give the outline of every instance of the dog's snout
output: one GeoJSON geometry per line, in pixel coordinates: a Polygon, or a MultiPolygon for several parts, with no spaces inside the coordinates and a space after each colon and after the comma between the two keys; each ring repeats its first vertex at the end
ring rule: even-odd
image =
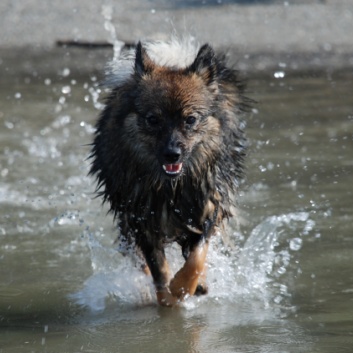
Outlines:
{"type": "Polygon", "coordinates": [[[171,163],[177,163],[180,158],[182,154],[182,150],[180,144],[176,143],[170,143],[165,147],[164,152],[164,157],[166,162],[171,163]]]}

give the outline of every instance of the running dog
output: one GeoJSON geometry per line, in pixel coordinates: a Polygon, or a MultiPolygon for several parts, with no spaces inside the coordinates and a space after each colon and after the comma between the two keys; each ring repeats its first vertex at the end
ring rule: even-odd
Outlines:
{"type": "Polygon", "coordinates": [[[107,77],[107,84],[111,88],[105,107],[98,120],[91,154],[92,162],[90,173],[97,178],[99,192],[108,203],[117,219],[120,232],[119,237],[129,244],[134,244],[136,251],[141,253],[147,270],[152,275],[159,304],[172,307],[189,295],[206,294],[208,290],[205,279],[205,264],[210,238],[227,218],[233,216],[239,182],[242,177],[243,165],[246,149],[245,144],[243,114],[248,108],[250,100],[244,97],[244,84],[239,80],[237,71],[227,66],[224,56],[217,55],[209,44],[199,47],[187,41],[172,40],[167,42],[138,43],[136,49],[124,55],[114,63],[107,77]],[[172,277],[165,255],[165,246],[175,241],[180,245],[185,262],[182,268],[172,277]]]}

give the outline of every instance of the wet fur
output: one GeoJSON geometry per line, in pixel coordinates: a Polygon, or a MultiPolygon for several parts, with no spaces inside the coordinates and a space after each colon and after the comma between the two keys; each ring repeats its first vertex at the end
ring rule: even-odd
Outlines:
{"type": "Polygon", "coordinates": [[[153,277],[159,302],[163,305],[173,305],[188,294],[202,293],[206,292],[205,284],[201,282],[209,238],[224,220],[232,216],[239,182],[242,175],[245,152],[245,142],[241,117],[249,101],[243,97],[244,86],[239,80],[236,71],[227,67],[224,58],[216,55],[208,44],[199,49],[194,46],[185,49],[181,42],[169,43],[138,44],[136,51],[127,55],[107,79],[112,89],[106,101],[106,105],[97,123],[93,145],[91,174],[96,176],[101,194],[119,220],[120,237],[131,244],[135,244],[143,256],[153,277]],[[164,253],[164,247],[172,241],[181,245],[183,255],[186,260],[184,267],[172,279],[164,253]],[[179,176],[167,176],[162,167],[168,157],[165,151],[167,146],[180,146],[183,169],[179,176]],[[168,49],[175,51],[176,44],[186,52],[185,60],[166,60],[161,60],[168,49]],[[190,126],[187,122],[193,118],[197,121],[190,126]]]}

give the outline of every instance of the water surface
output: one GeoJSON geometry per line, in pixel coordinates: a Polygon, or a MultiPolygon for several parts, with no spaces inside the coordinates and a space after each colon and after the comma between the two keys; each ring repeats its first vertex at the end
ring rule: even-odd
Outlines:
{"type": "MultiPolygon", "coordinates": [[[[178,309],[158,308],[151,280],[135,269],[127,258],[122,258],[114,249],[113,241],[116,235],[112,217],[94,196],[95,182],[87,176],[89,165],[87,158],[95,120],[101,106],[97,99],[99,91],[96,76],[71,71],[66,66],[60,66],[45,74],[9,76],[0,81],[1,101],[0,114],[0,352],[272,352],[351,352],[353,348],[353,276],[352,269],[353,247],[352,225],[353,125],[353,75],[349,72],[293,75],[282,70],[261,78],[252,77],[249,82],[250,96],[259,101],[248,120],[249,154],[247,162],[247,178],[242,187],[239,204],[239,224],[231,224],[226,231],[229,239],[227,245],[214,239],[209,257],[209,296],[201,298],[190,298],[178,309]]],[[[179,249],[173,247],[167,251],[174,270],[180,264],[179,249]]]]}

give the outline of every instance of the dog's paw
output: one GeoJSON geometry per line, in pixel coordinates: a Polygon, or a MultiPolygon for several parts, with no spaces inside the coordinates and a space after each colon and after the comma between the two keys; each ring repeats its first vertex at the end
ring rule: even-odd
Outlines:
{"type": "Polygon", "coordinates": [[[198,284],[195,291],[194,295],[197,296],[206,295],[208,292],[208,286],[205,284],[198,284]]]}
{"type": "Polygon", "coordinates": [[[167,307],[172,307],[178,304],[179,300],[177,297],[173,296],[171,292],[167,289],[163,289],[161,290],[157,290],[156,293],[157,298],[159,305],[167,307]]]}

